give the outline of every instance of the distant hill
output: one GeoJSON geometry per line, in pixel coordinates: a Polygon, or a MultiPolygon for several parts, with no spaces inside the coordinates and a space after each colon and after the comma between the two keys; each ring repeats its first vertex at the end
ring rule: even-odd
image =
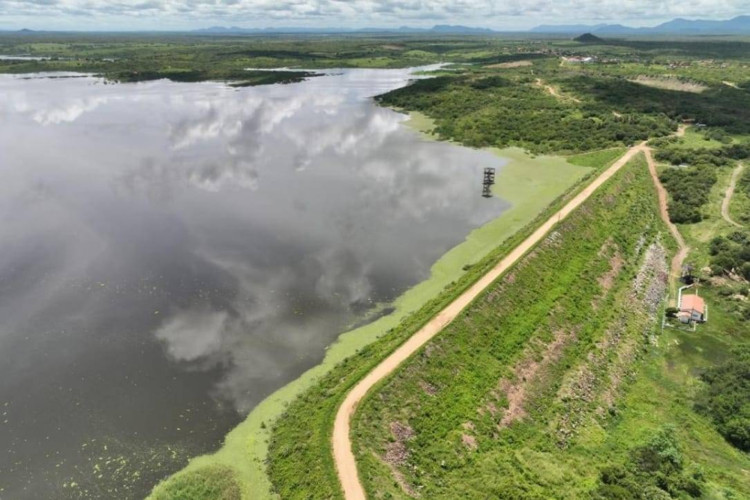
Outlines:
{"type": "Polygon", "coordinates": [[[430,28],[417,28],[405,26],[397,28],[380,28],[376,27],[355,29],[326,27],[320,28],[290,27],[258,28],[227,27],[217,26],[201,29],[193,30],[194,33],[205,34],[239,34],[304,33],[432,33],[455,34],[488,34],[497,33],[493,30],[488,28],[471,27],[459,25],[437,25],[430,28]]]}
{"type": "Polygon", "coordinates": [[[539,25],[528,31],[536,33],[568,33],[593,32],[607,26],[606,24],[591,25],[577,24],[572,25],[539,25]]]}
{"type": "Polygon", "coordinates": [[[488,28],[484,28],[470,27],[458,25],[437,25],[428,31],[432,32],[443,33],[456,33],[479,34],[486,34],[495,33],[495,31],[488,28]]]}
{"type": "MultiPolygon", "coordinates": [[[[564,34],[574,35],[582,32],[593,36],[612,35],[705,35],[709,34],[724,35],[733,34],[750,35],[750,14],[723,21],[707,20],[690,20],[678,18],[653,27],[631,27],[620,24],[601,24],[589,25],[581,24],[559,25],[541,25],[531,29],[529,33],[564,34]]],[[[458,25],[436,25],[430,28],[422,28],[403,26],[396,28],[373,27],[352,29],[353,28],[323,27],[319,28],[301,27],[245,28],[235,26],[229,27],[216,26],[192,31],[201,34],[252,34],[339,33],[368,33],[431,34],[464,34],[489,35],[501,32],[493,29],[458,25]]]]}
{"type": "Polygon", "coordinates": [[[591,44],[595,44],[604,43],[603,39],[594,35],[590,33],[586,33],[573,39],[577,42],[591,44]]]}
{"type": "Polygon", "coordinates": [[[745,34],[750,35],[750,16],[746,15],[723,21],[705,20],[690,20],[678,18],[653,27],[645,27],[637,28],[616,24],[578,25],[541,25],[531,29],[532,33],[573,33],[587,32],[596,35],[648,34],[698,35],[714,34],[718,35],[735,34],[745,34]]]}

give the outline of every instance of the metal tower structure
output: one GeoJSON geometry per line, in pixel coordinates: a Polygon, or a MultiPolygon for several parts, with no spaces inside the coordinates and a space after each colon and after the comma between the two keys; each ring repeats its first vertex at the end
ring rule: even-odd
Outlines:
{"type": "Polygon", "coordinates": [[[484,169],[483,185],[482,196],[488,198],[492,196],[491,190],[491,186],[495,184],[495,168],[488,168],[490,167],[484,169]]]}

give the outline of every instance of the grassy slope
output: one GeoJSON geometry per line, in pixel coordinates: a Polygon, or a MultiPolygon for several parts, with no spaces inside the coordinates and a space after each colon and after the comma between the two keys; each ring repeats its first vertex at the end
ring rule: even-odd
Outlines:
{"type": "Polygon", "coordinates": [[[716,149],[720,148],[724,145],[720,142],[712,139],[707,140],[705,136],[699,132],[694,127],[690,127],[686,131],[683,137],[676,143],[677,147],[689,149],[705,148],[716,149]]]}
{"type": "MultiPolygon", "coordinates": [[[[277,492],[284,498],[340,498],[341,494],[331,458],[330,439],[334,414],[346,392],[380,360],[400,344],[492,267],[504,255],[532,232],[536,226],[562,205],[577,189],[556,200],[533,221],[494,250],[484,259],[473,266],[460,279],[446,287],[443,291],[414,314],[408,316],[379,340],[363,349],[355,356],[345,360],[291,404],[275,425],[269,455],[269,471],[277,492]]],[[[591,158],[582,158],[585,163],[591,158]]]]}
{"type": "Polygon", "coordinates": [[[746,176],[750,176],[750,161],[745,161],[743,171],[738,180],[738,185],[733,196],[729,209],[732,219],[746,226],[750,225],[750,197],[746,191],[740,186],[741,179],[746,176]]]}
{"type": "MultiPolygon", "coordinates": [[[[687,455],[705,468],[711,498],[719,498],[727,486],[743,497],[750,495],[747,471],[750,460],[726,444],[703,418],[691,411],[689,397],[696,383],[692,369],[724,350],[715,343],[728,343],[725,326],[717,322],[711,336],[699,337],[670,332],[659,339],[658,347],[646,347],[642,333],[653,328],[653,320],[640,316],[625,323],[626,338],[609,358],[616,358],[627,351],[623,345],[644,350],[636,378],[616,370],[616,360],[605,371],[629,381],[626,390],[611,412],[615,417],[596,417],[595,404],[574,398],[564,402],[557,397],[561,381],[567,388],[591,346],[616,325],[625,311],[632,311],[629,288],[639,260],[632,257],[639,235],[653,239],[661,224],[657,221],[653,193],[643,162],[639,161],[561,227],[562,245],[536,252],[513,275],[513,280],[501,281],[434,342],[367,399],[357,414],[354,432],[361,474],[372,498],[399,498],[408,497],[382,459],[397,439],[391,432],[393,421],[410,425],[416,436],[404,441],[411,454],[398,469],[405,483],[424,498],[474,498],[485,495],[515,498],[581,498],[596,484],[598,469],[603,463],[624,461],[629,449],[666,421],[678,424],[680,441],[687,447],[687,455]],[[576,330],[577,341],[565,348],[558,361],[550,365],[529,383],[528,413],[533,417],[499,431],[487,408],[488,400],[500,407],[508,402],[490,397],[501,378],[512,379],[509,370],[528,346],[543,346],[559,330],[576,330]],[[595,278],[608,268],[599,250],[610,236],[630,258],[609,292],[602,293],[595,278]],[[565,421],[560,415],[576,416],[576,431],[560,446],[565,421]],[[476,439],[477,452],[462,442],[464,434],[476,439]],[[591,304],[598,299],[609,307],[593,308],[591,304]],[[619,185],[623,191],[612,196],[619,185]]],[[[543,359],[544,348],[538,347],[534,359],[543,359]]],[[[608,389],[594,385],[594,393],[608,389]]],[[[614,380],[600,375],[597,380],[614,380]]]]}
{"type": "MultiPolygon", "coordinates": [[[[512,148],[505,150],[497,150],[497,154],[510,160],[498,174],[494,193],[511,203],[511,207],[499,217],[471,233],[464,242],[447,253],[432,266],[430,278],[409,290],[394,303],[395,311],[370,324],[344,334],[328,349],[324,361],[272,395],[255,408],[245,421],[228,435],[222,448],[216,454],[194,458],[178,475],[194,473],[202,468],[220,465],[231,467],[236,471],[245,492],[245,498],[274,498],[266,475],[264,461],[267,454],[270,433],[268,427],[298,395],[311,387],[316,381],[344,359],[349,357],[404,321],[464,274],[463,266],[478,262],[539,215],[549,204],[595,168],[611,164],[624,151],[616,149],[571,157],[569,163],[563,158],[550,156],[531,158],[520,150],[512,148]]],[[[175,498],[169,483],[163,483],[153,490],[154,499],[175,498]]]]}

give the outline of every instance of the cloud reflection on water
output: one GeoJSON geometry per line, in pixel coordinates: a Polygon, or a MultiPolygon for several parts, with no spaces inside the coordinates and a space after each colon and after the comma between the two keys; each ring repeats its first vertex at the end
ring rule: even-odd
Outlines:
{"type": "MultiPolygon", "coordinates": [[[[0,187],[0,237],[6,244],[0,258],[0,376],[4,400],[24,398],[28,415],[69,415],[66,439],[76,440],[96,432],[98,422],[115,422],[123,436],[162,437],[171,416],[213,398],[246,413],[262,398],[320,360],[326,346],[376,304],[393,300],[406,288],[427,277],[433,262],[474,228],[502,211],[503,201],[481,199],[481,168],[500,165],[500,160],[487,153],[424,140],[400,126],[404,116],[376,106],[365,98],[405,83],[408,71],[347,71],[301,83],[235,90],[219,84],[177,84],[164,81],[133,85],[101,85],[97,79],[34,80],[0,77],[0,131],[0,153],[0,169],[5,181],[0,187]],[[132,407],[113,406],[99,387],[113,387],[132,407]],[[69,399],[58,401],[50,391],[59,386],[72,392],[69,399]],[[151,420],[143,421],[136,408],[155,408],[151,420]],[[67,405],[84,400],[86,412],[67,405]]],[[[220,404],[211,412],[179,427],[190,429],[198,451],[214,445],[214,435],[199,437],[209,422],[223,422],[220,404]]],[[[13,443],[29,447],[44,419],[13,426],[13,443]]]]}

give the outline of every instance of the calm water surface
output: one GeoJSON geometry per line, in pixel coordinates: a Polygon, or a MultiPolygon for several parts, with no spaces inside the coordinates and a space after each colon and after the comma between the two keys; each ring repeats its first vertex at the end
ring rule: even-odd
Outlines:
{"type": "Polygon", "coordinates": [[[142,498],[161,477],[183,466],[188,457],[216,449],[225,433],[263,398],[321,360],[326,346],[339,334],[426,277],[438,257],[506,207],[503,201],[481,199],[481,169],[502,162],[488,153],[423,140],[400,124],[405,116],[376,106],[369,97],[406,84],[409,70],[351,70],[316,78],[297,84],[234,89],[216,83],[180,84],[163,81],[111,86],[98,79],[0,76],[0,491],[1,499],[88,498],[142,498]]]}

